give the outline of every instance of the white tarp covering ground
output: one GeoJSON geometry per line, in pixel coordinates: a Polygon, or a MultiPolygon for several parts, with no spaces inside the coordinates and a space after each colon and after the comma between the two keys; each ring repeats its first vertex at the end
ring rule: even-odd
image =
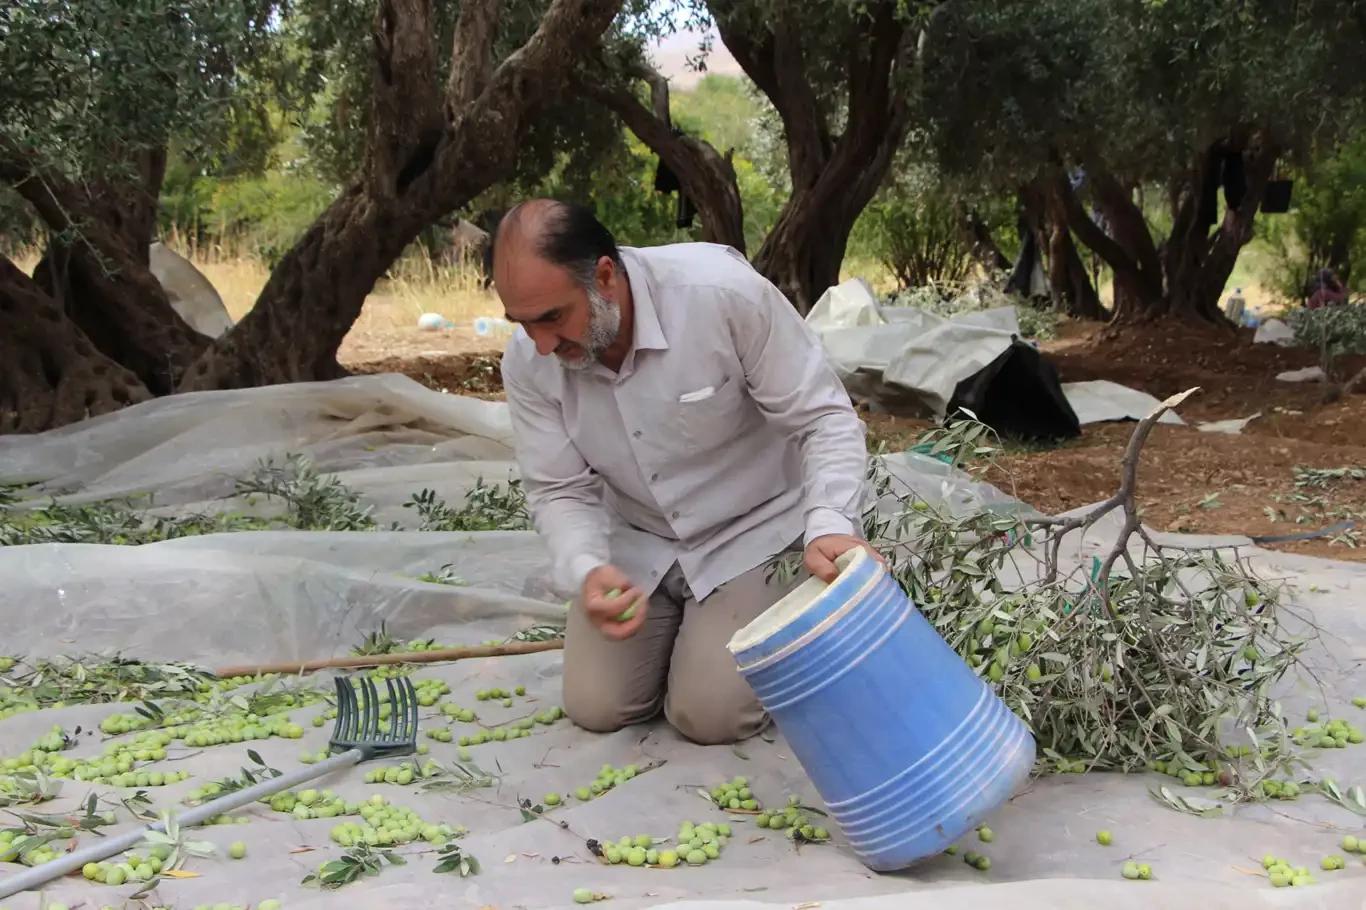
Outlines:
{"type": "MultiPolygon", "coordinates": [[[[807,315],[807,322],[824,343],[828,358],[850,392],[894,413],[906,407],[922,409],[941,419],[959,383],[982,370],[1008,349],[1021,330],[1014,306],[964,312],[948,317],[905,306],[882,306],[865,280],[854,278],[827,290],[807,315]]],[[[1159,404],[1154,396],[1107,381],[1062,383],[1062,390],[1082,424],[1140,419],[1159,404]]],[[[1179,416],[1170,411],[1162,416],[1162,423],[1181,424],[1179,416]]]]}
{"type": "MultiPolygon", "coordinates": [[[[1364,818],[1315,795],[1204,820],[1163,807],[1147,793],[1156,775],[1063,775],[1040,778],[992,819],[993,844],[964,843],[992,857],[985,874],[948,855],[893,876],[868,873],[840,842],[801,848],[740,818],[719,860],[697,867],[655,870],[592,863],[584,838],[672,837],[683,820],[727,820],[695,792],[737,775],[747,776],[760,799],[776,805],[791,795],[820,804],[780,734],[732,748],[688,745],[661,723],[604,735],[588,734],[563,721],[535,726],[533,736],[469,747],[475,764],[499,777],[494,785],[456,793],[363,782],[366,765],[316,782],[352,802],[379,793],[430,821],[469,829],[458,844],[484,866],[476,876],[436,875],[430,847],[401,847],[409,862],[330,894],[300,884],[304,876],[343,852],[328,839],[339,819],[298,820],[259,804],[238,813],[247,823],[204,828],[201,836],[222,846],[245,841],[246,859],[193,859],[185,867],[199,877],[162,881],[149,904],[179,908],[280,899],[286,908],[562,907],[580,887],[612,897],[611,907],[766,908],[776,906],[851,910],[1125,908],[1353,908],[1366,906],[1366,865],[1354,854],[1341,873],[1316,870],[1345,834],[1365,835],[1364,818]],[[569,799],[543,820],[524,821],[516,801],[569,793],[592,782],[602,766],[659,764],[594,800],[569,799]],[[1274,891],[1258,862],[1268,852],[1314,868],[1317,885],[1274,891]],[[1126,859],[1151,864],[1155,880],[1131,883],[1118,877],[1126,859]],[[1099,829],[1113,831],[1113,847],[1096,844],[1099,829]]],[[[563,591],[554,591],[544,550],[532,532],[475,533],[263,531],[216,534],[135,546],[58,543],[0,548],[0,651],[39,657],[116,649],[145,660],[222,664],[344,655],[383,620],[394,637],[473,645],[563,618],[563,591]],[[417,579],[445,565],[465,582],[455,587],[417,579]]],[[[0,482],[41,481],[81,502],[150,491],[168,514],[204,511],[260,458],[302,452],[361,492],[383,523],[416,524],[407,497],[429,487],[454,504],[478,477],[501,482],[512,469],[504,405],[438,394],[400,376],[371,376],[324,384],[177,396],[41,436],[0,438],[0,482]]],[[[1288,716],[1301,718],[1310,705],[1364,724],[1349,698],[1366,692],[1366,567],[1249,549],[1259,570],[1297,585],[1296,600],[1327,632],[1311,656],[1319,680],[1286,681],[1283,700],[1288,716]]],[[[441,700],[476,709],[483,725],[504,726],[559,704],[561,654],[555,651],[418,669],[414,679],[443,679],[453,690],[441,700]],[[475,699],[477,689],[526,687],[511,705],[475,699]]],[[[331,726],[313,727],[317,705],[292,712],[305,737],[191,748],[174,742],[161,768],[190,772],[188,781],[148,789],[154,810],[176,806],[195,787],[239,772],[250,746],[273,768],[292,771],[302,753],[324,748],[331,726]]],[[[56,725],[91,730],[127,706],[86,705],[17,714],[0,721],[0,756],[14,757],[56,725]]],[[[994,490],[965,485],[935,461],[904,457],[894,467],[925,499],[1023,508],[994,490]]],[[[137,887],[92,884],[76,876],[53,884],[47,895],[74,907],[119,906],[137,887]]],[[[1366,782],[1366,745],[1329,753],[1314,770],[1348,784],[1366,782]]],[[[113,787],[71,782],[38,812],[74,812],[88,792],[114,796],[113,787]]],[[[1071,559],[1087,559],[1115,530],[1109,523],[1071,550],[1071,559]]],[[[105,744],[99,734],[85,736],[70,756],[98,755],[105,744]]],[[[460,747],[422,739],[440,763],[455,761],[460,747]]],[[[428,709],[422,724],[473,732],[428,709]]],[[[36,894],[2,900],[8,910],[36,909],[36,894]]],[[[214,506],[231,512],[260,506],[240,500],[214,506]]],[[[130,826],[130,814],[119,808],[119,830],[130,826]]],[[[0,862],[0,878],[19,868],[0,862]]]]}

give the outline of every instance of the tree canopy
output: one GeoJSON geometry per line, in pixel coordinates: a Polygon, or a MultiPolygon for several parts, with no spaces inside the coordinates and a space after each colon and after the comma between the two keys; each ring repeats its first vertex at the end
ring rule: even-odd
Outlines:
{"type": "Polygon", "coordinates": [[[37,429],[168,392],[338,377],[337,351],[371,289],[418,238],[435,239],[438,225],[535,194],[587,201],[630,242],[697,238],[735,245],[803,311],[838,280],[851,246],[882,259],[902,284],[1000,274],[1020,252],[1008,289],[1028,291],[1034,261],[1045,263],[1052,304],[1080,318],[1109,318],[1096,283],[1101,266],[1113,276],[1113,314],[1120,322],[1166,314],[1225,324],[1217,304],[1240,252],[1257,231],[1300,256],[1295,269],[1328,262],[1348,278],[1354,251],[1366,244],[1351,176],[1359,171],[1360,138],[1345,140],[1366,99],[1366,14],[1359,4],[1280,0],[816,0],[798,5],[762,0],[238,0],[153,4],[144,0],[16,0],[0,10],[0,216],[31,237],[34,218],[45,249],[31,276],[0,260],[0,352],[11,364],[0,380],[8,428],[37,429]],[[250,225],[272,274],[248,315],[226,336],[211,341],[184,324],[149,271],[147,248],[160,226],[192,223],[192,233],[250,225]],[[742,80],[710,76],[683,94],[654,67],[648,46],[682,24],[713,29],[745,73],[742,80]],[[1283,211],[1288,178],[1299,179],[1294,216],[1269,229],[1266,210],[1283,211]],[[220,226],[199,223],[208,192],[220,226]]]}
{"type": "Polygon", "coordinates": [[[1041,216],[1046,208],[1115,271],[1120,317],[1166,312],[1218,321],[1217,301],[1274,175],[1322,141],[1339,134],[1360,111],[1366,79],[1358,50],[1366,38],[1361,10],[1341,3],[1225,0],[1117,4],[1103,1],[969,2],[946,5],[926,56],[924,88],[918,98],[918,138],[945,171],[982,178],[1034,197],[1041,216]],[[1141,187],[1158,188],[1164,199],[1146,206],[1135,194],[1141,187]],[[1213,192],[1227,186],[1222,216],[1213,192]],[[1156,232],[1150,222],[1157,211],[1166,230],[1156,232]]]}

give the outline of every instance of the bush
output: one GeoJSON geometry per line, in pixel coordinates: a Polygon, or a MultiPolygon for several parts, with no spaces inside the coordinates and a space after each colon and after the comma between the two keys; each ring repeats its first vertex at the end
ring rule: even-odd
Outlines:
{"type": "Polygon", "coordinates": [[[1366,303],[1344,303],[1315,309],[1299,308],[1290,311],[1287,322],[1294,334],[1294,340],[1298,345],[1319,351],[1321,368],[1332,378],[1337,358],[1350,354],[1366,354],[1366,303]]]}
{"type": "Polygon", "coordinates": [[[932,282],[895,294],[886,301],[886,305],[912,307],[946,317],[1013,305],[1017,316],[1022,338],[1047,339],[1055,337],[1062,318],[1055,312],[1022,305],[1020,299],[1002,291],[987,279],[980,278],[962,282],[932,282]]]}
{"type": "Polygon", "coordinates": [[[913,166],[903,169],[873,201],[860,219],[854,245],[865,249],[882,263],[895,277],[900,288],[914,288],[934,282],[962,282],[973,271],[974,261],[961,229],[959,205],[928,169],[913,166]]]}
{"type": "Polygon", "coordinates": [[[1258,219],[1258,231],[1277,253],[1273,279],[1275,289],[1288,300],[1303,300],[1305,287],[1309,277],[1325,267],[1333,267],[1349,289],[1360,292],[1366,291],[1366,267],[1358,267],[1366,257],[1366,129],[1359,132],[1333,154],[1297,174],[1293,192],[1294,209],[1287,215],[1258,219]]]}

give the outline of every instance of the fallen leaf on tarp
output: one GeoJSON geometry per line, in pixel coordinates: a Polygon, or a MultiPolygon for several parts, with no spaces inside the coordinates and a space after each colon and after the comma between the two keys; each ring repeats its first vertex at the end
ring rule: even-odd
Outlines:
{"type": "Polygon", "coordinates": [[[517,858],[517,854],[510,854],[504,859],[505,864],[509,864],[514,862],[517,858]]]}
{"type": "Polygon", "coordinates": [[[1177,811],[1203,818],[1212,818],[1223,814],[1223,806],[1215,801],[1198,797],[1177,795],[1164,786],[1154,789],[1149,788],[1149,793],[1158,801],[1177,811]]]}
{"type": "Polygon", "coordinates": [[[178,879],[190,879],[200,877],[199,873],[192,872],[184,870],[168,870],[160,873],[163,877],[168,877],[178,879]]]}

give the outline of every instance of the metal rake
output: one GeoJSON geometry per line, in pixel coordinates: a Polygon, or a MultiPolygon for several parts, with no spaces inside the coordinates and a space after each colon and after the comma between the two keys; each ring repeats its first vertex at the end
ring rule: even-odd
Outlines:
{"type": "Polygon", "coordinates": [[[366,700],[363,705],[358,702],[355,688],[340,675],[335,680],[338,714],[329,746],[331,752],[345,754],[354,750],[363,753],[359,761],[368,761],[376,758],[412,754],[416,751],[418,726],[418,705],[416,691],[407,676],[400,677],[398,687],[392,678],[385,680],[387,700],[392,707],[388,730],[381,730],[381,702],[374,681],[367,676],[360,676],[360,688],[366,700]]]}
{"type": "MultiPolygon", "coordinates": [[[[359,688],[364,698],[360,700],[350,678],[339,676],[335,679],[338,712],[329,746],[332,756],[322,762],[238,790],[180,813],[175,820],[183,827],[192,826],[363,761],[415,753],[417,748],[418,706],[416,691],[407,676],[385,680],[385,690],[391,713],[386,726],[381,719],[382,704],[377,687],[368,676],[359,676],[359,688]]],[[[62,876],[82,869],[88,863],[102,861],[141,844],[148,831],[165,831],[159,820],[116,836],[94,839],[75,851],[0,881],[0,899],[42,886],[62,876]]]]}

